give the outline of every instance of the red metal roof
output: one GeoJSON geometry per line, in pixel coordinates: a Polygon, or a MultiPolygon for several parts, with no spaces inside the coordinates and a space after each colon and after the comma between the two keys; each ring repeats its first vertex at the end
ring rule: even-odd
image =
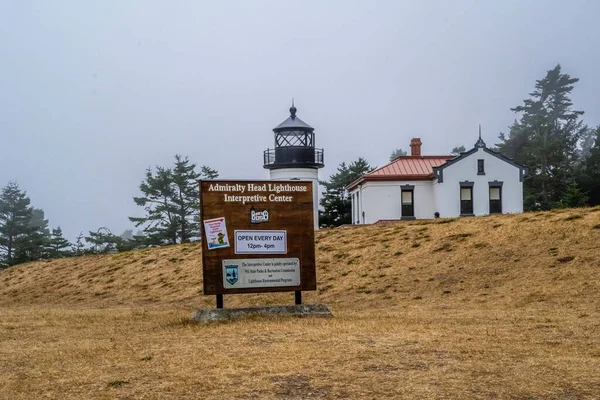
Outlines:
{"type": "Polygon", "coordinates": [[[409,175],[413,176],[417,175],[425,177],[433,174],[433,167],[440,166],[448,160],[455,157],[453,156],[401,156],[390,163],[368,174],[370,176],[398,176],[409,175]]]}
{"type": "Polygon", "coordinates": [[[450,155],[446,156],[401,156],[388,164],[380,168],[365,175],[349,185],[347,189],[351,189],[360,183],[366,181],[374,180],[383,181],[408,180],[426,180],[433,179],[433,168],[441,165],[456,156],[450,155]]]}

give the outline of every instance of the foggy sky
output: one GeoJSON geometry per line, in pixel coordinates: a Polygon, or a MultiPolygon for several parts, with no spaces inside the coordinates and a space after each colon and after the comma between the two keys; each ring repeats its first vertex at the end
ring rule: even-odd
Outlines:
{"type": "Polygon", "coordinates": [[[108,227],[115,235],[133,227],[126,217],[143,215],[142,209],[133,203],[146,168],[156,165],[172,166],[175,154],[186,155],[199,165],[205,164],[218,170],[221,178],[269,178],[263,166],[263,150],[273,146],[273,128],[289,116],[290,99],[294,98],[299,117],[315,128],[317,147],[324,148],[326,167],[320,171],[320,179],[327,179],[341,162],[364,157],[373,165],[384,166],[394,148],[408,149],[411,137],[421,137],[424,154],[448,154],[454,146],[473,147],[479,123],[488,146],[496,143],[499,132],[506,132],[516,116],[509,109],[521,103],[546,72],[560,62],[564,72],[580,79],[573,93],[574,107],[585,111],[584,120],[590,125],[600,125],[599,1],[256,1],[0,1],[0,188],[14,180],[28,193],[34,206],[43,208],[52,228],[60,225],[68,239],[73,240],[78,233],[108,227]]]}

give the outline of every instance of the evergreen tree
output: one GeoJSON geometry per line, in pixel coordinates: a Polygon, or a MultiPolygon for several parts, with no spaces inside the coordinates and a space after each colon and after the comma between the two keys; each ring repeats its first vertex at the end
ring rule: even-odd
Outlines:
{"type": "Polygon", "coordinates": [[[128,240],[133,239],[133,230],[131,229],[127,229],[129,230],[125,230],[121,235],[118,235],[124,240],[128,240]]]}
{"type": "Polygon", "coordinates": [[[207,166],[203,165],[201,168],[201,175],[203,179],[209,180],[218,178],[219,175],[217,171],[207,166]]]}
{"type": "MultiPolygon", "coordinates": [[[[207,180],[217,179],[219,175],[217,171],[207,166],[203,165],[201,168],[201,173],[202,179],[207,180]]],[[[201,216],[200,212],[194,214],[194,220],[198,227],[200,227],[201,220],[201,216]]],[[[198,231],[198,235],[200,235],[200,228],[198,231]]],[[[199,192],[198,195],[199,197],[199,192]]]]}
{"type": "Polygon", "coordinates": [[[325,187],[325,191],[319,203],[323,208],[320,218],[319,224],[324,227],[333,226],[338,226],[351,223],[351,201],[346,187],[351,183],[365,174],[374,170],[376,168],[370,166],[366,160],[360,158],[347,166],[344,161],[337,167],[337,173],[331,175],[329,181],[319,181],[325,187]]]}
{"type": "Polygon", "coordinates": [[[158,245],[167,244],[175,244],[181,242],[187,242],[199,236],[200,229],[199,202],[199,189],[198,180],[202,178],[207,179],[215,179],[218,175],[217,171],[203,165],[200,173],[196,173],[196,164],[190,162],[188,158],[175,155],[175,164],[172,169],[157,166],[155,174],[151,169],[146,169],[146,178],[139,187],[143,196],[133,198],[136,204],[143,207],[146,213],[146,217],[129,217],[136,227],[143,226],[146,244],[158,245]]]}
{"type": "Polygon", "coordinates": [[[119,237],[121,240],[117,243],[116,247],[119,252],[124,251],[129,251],[135,249],[142,248],[146,247],[149,243],[145,235],[142,234],[140,235],[137,234],[127,239],[119,237]]]}
{"type": "Polygon", "coordinates": [[[159,244],[168,243],[175,244],[177,241],[177,209],[171,200],[176,194],[172,186],[172,173],[170,169],[162,167],[157,167],[154,175],[150,169],[146,169],[146,179],[139,187],[144,197],[133,197],[136,204],[143,207],[146,212],[147,217],[129,217],[130,221],[134,222],[136,227],[145,225],[143,230],[147,234],[149,242],[153,244],[159,244]]]}
{"type": "Polygon", "coordinates": [[[583,191],[589,196],[589,205],[600,205],[600,125],[594,131],[594,145],[590,148],[589,153],[582,165],[582,168],[578,177],[578,182],[583,191]]]}
{"type": "Polygon", "coordinates": [[[195,164],[191,164],[186,156],[184,160],[180,155],[175,155],[176,159],[172,174],[173,185],[175,194],[172,200],[176,207],[177,220],[179,224],[177,231],[177,235],[181,242],[189,242],[192,237],[196,238],[200,236],[200,229],[198,216],[200,207],[198,181],[202,175],[195,171],[195,164]]]}
{"type": "Polygon", "coordinates": [[[53,229],[49,239],[49,243],[48,247],[46,251],[49,258],[59,258],[71,256],[73,254],[69,249],[73,246],[67,239],[63,237],[62,230],[60,226],[55,229],[53,229]]]}
{"type": "Polygon", "coordinates": [[[577,184],[573,183],[574,184],[569,185],[566,190],[556,208],[566,208],[585,207],[589,201],[589,197],[579,188],[577,184]]]}
{"type": "Polygon", "coordinates": [[[94,253],[109,253],[118,251],[118,246],[121,245],[123,240],[120,237],[113,234],[105,228],[101,228],[95,232],[89,231],[89,236],[85,237],[86,242],[92,245],[94,253]]]}
{"type": "Polygon", "coordinates": [[[406,156],[408,152],[402,149],[395,149],[391,154],[389,160],[392,161],[401,156],[406,156]]]}
{"type": "Polygon", "coordinates": [[[76,238],[76,241],[74,245],[72,245],[72,253],[75,255],[82,255],[85,251],[84,237],[83,232],[80,232],[76,238]]]}
{"type": "Polygon", "coordinates": [[[452,155],[459,155],[464,152],[466,151],[465,147],[461,145],[461,146],[454,147],[451,152],[452,155]]]}
{"type": "Polygon", "coordinates": [[[135,249],[146,247],[148,243],[147,239],[143,232],[139,230],[134,234],[132,229],[123,232],[116,241],[116,247],[119,252],[124,251],[129,251],[135,249]]]}
{"type": "Polygon", "coordinates": [[[28,233],[20,238],[18,248],[15,254],[15,259],[17,263],[21,263],[43,259],[48,257],[47,251],[50,241],[50,231],[48,227],[49,220],[45,219],[44,211],[41,209],[33,208],[32,210],[31,217],[28,223],[28,233]]]}
{"type": "Polygon", "coordinates": [[[42,259],[47,257],[50,240],[50,232],[48,228],[48,221],[44,216],[44,210],[32,207],[29,197],[18,186],[16,182],[10,182],[2,191],[0,195],[0,266],[14,265],[20,263],[42,259]]]}
{"type": "Polygon", "coordinates": [[[584,162],[586,158],[590,155],[591,150],[594,146],[596,139],[597,130],[600,129],[600,126],[595,129],[588,129],[583,132],[580,139],[579,147],[579,158],[581,162],[584,162]]]}
{"type": "Polygon", "coordinates": [[[577,144],[582,134],[587,128],[580,119],[584,112],[572,110],[572,104],[569,96],[578,79],[562,73],[560,65],[548,71],[544,78],[536,81],[535,89],[521,105],[510,110],[522,115],[520,120],[514,122],[507,137],[502,133],[499,137],[501,141],[498,145],[498,150],[517,162],[528,166],[529,172],[525,180],[525,210],[548,209],[558,205],[568,186],[574,182],[574,166],[578,156],[577,144]]]}
{"type": "Polygon", "coordinates": [[[10,182],[2,191],[0,195],[0,267],[14,265],[17,261],[17,256],[24,239],[30,232],[30,223],[33,209],[30,205],[30,200],[26,193],[21,190],[16,182],[10,182]]]}

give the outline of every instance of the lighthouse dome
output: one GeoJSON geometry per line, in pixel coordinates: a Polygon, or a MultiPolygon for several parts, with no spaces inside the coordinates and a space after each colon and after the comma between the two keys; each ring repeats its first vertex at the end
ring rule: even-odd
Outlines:
{"type": "Polygon", "coordinates": [[[275,146],[274,148],[265,150],[264,155],[264,168],[268,169],[289,168],[322,168],[324,165],[324,154],[323,149],[319,149],[315,147],[315,139],[314,128],[296,116],[297,108],[292,104],[289,117],[273,129],[275,146]]]}

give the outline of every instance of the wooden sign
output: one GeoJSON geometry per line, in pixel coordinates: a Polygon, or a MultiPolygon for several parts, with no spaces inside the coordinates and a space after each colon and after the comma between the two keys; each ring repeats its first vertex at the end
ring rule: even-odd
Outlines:
{"type": "Polygon", "coordinates": [[[316,290],[316,278],[314,236],[313,187],[311,181],[287,180],[283,181],[261,180],[208,180],[200,182],[203,288],[205,295],[217,295],[217,306],[219,306],[219,295],[228,294],[291,291],[296,291],[298,301],[300,291],[316,290]]]}

